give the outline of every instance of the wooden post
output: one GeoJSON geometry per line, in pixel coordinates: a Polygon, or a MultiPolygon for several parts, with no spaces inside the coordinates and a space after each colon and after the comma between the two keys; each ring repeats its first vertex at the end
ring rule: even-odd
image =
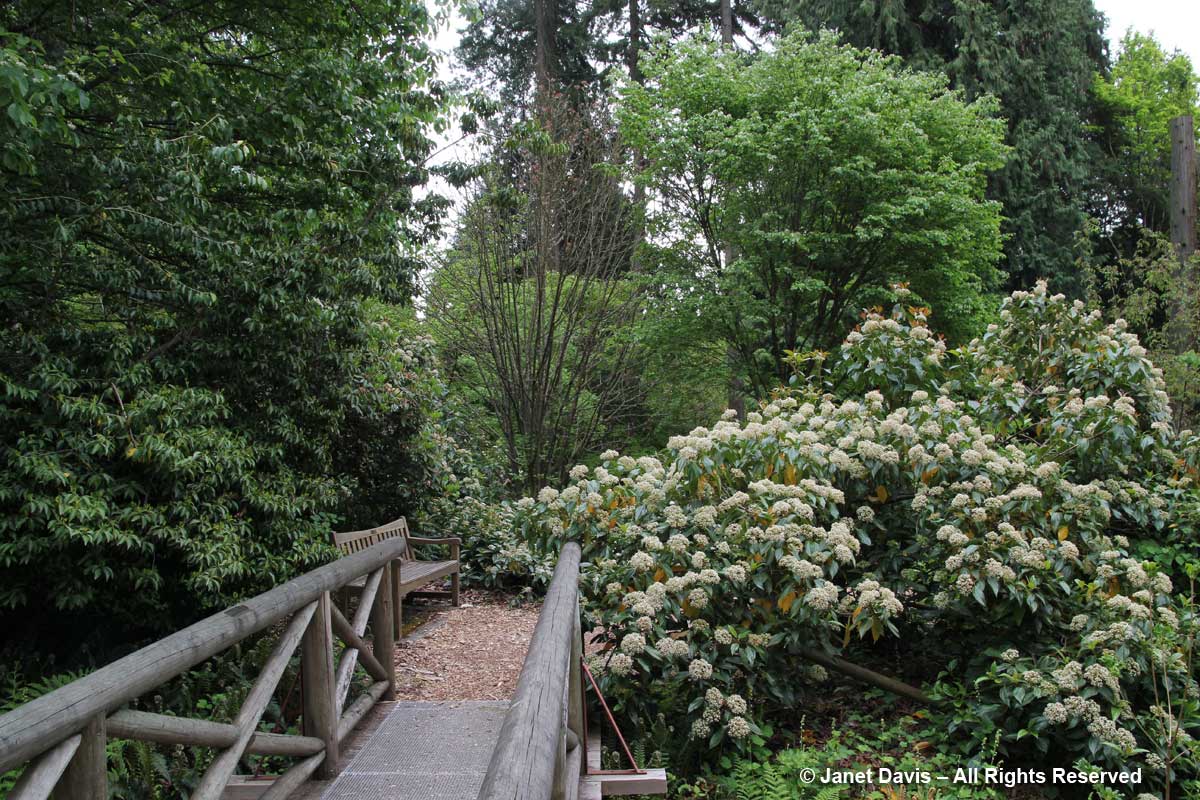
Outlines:
{"type": "Polygon", "coordinates": [[[51,797],[55,800],[108,800],[105,717],[101,715],[94,716],[81,732],[81,742],[59,781],[51,797]]]}
{"type": "Polygon", "coordinates": [[[373,636],[372,648],[375,658],[387,671],[388,688],[382,699],[390,701],[395,700],[395,646],[394,627],[395,623],[392,586],[392,570],[385,566],[382,570],[381,584],[376,594],[371,615],[371,625],[373,636]]]}
{"type": "Polygon", "coordinates": [[[452,573],[451,578],[451,599],[453,607],[458,607],[461,605],[460,598],[460,573],[461,569],[460,558],[460,544],[457,540],[450,543],[450,556],[452,560],[459,564],[459,569],[452,573]]]}
{"type": "Polygon", "coordinates": [[[334,778],[338,772],[339,753],[338,720],[336,706],[336,681],[334,669],[330,594],[326,591],[317,602],[317,607],[305,632],[301,647],[301,658],[303,701],[303,731],[305,735],[321,739],[325,744],[325,758],[317,769],[318,777],[325,779],[334,778]]]}
{"type": "Polygon", "coordinates": [[[402,609],[403,597],[400,592],[403,564],[402,560],[398,559],[390,565],[391,577],[391,585],[393,593],[394,640],[398,641],[403,639],[403,630],[402,609]]]}
{"type": "Polygon", "coordinates": [[[1184,115],[1172,119],[1170,123],[1172,151],[1171,216],[1171,239],[1184,261],[1197,251],[1197,180],[1194,124],[1192,116],[1184,115]]]}

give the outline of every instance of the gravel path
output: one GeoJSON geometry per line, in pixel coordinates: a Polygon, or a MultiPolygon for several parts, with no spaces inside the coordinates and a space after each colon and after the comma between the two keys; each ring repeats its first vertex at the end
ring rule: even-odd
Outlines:
{"type": "Polygon", "coordinates": [[[508,605],[508,596],[465,590],[460,608],[441,605],[405,608],[406,631],[410,620],[423,622],[408,633],[396,647],[397,699],[427,701],[464,700],[502,700],[510,698],[514,690],[540,610],[540,604],[527,604],[514,608],[508,605]]]}

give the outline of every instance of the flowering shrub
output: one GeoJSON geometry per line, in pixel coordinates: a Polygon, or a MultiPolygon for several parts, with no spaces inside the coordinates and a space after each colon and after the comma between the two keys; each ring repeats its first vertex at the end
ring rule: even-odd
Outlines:
{"type": "Polygon", "coordinates": [[[1147,769],[1151,780],[1163,780],[1167,761],[1185,772],[1196,769],[1190,733],[1200,721],[1188,654],[1197,625],[1192,606],[1175,597],[1172,578],[1155,564],[1130,558],[1131,537],[1152,537],[1196,503],[1194,436],[1172,431],[1161,376],[1132,335],[1040,286],[1006,300],[997,325],[962,349],[950,351],[928,331],[924,309],[897,307],[889,318],[870,312],[829,362],[823,378],[781,393],[741,424],[729,413],[717,424],[672,439],[660,458],[605,453],[597,468],[575,467],[565,489],[546,488],[517,507],[525,538],[552,545],[566,538],[581,540],[589,564],[581,580],[586,612],[603,631],[605,650],[594,659],[605,686],[635,723],[663,710],[685,715],[691,738],[699,747],[753,747],[772,709],[794,707],[805,684],[824,680],[825,672],[802,658],[806,650],[834,651],[899,635],[911,644],[936,640],[947,667],[936,690],[949,710],[947,723],[971,746],[996,737],[1007,752],[1033,741],[1041,752],[1147,769]]]}

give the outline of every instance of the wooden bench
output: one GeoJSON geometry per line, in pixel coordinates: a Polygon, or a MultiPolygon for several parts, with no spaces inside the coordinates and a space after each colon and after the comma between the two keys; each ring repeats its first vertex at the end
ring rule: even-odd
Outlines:
{"type": "MultiPolygon", "coordinates": [[[[376,528],[333,534],[334,543],[346,556],[358,552],[388,538],[401,537],[407,542],[401,556],[392,565],[392,581],[397,637],[402,637],[402,601],[405,596],[419,594],[423,596],[448,597],[454,606],[460,606],[460,568],[459,553],[461,541],[458,537],[427,538],[411,536],[405,517],[401,518],[376,528]],[[420,560],[416,556],[412,545],[440,545],[449,547],[449,560],[420,560]],[[432,590],[418,592],[429,583],[450,576],[451,587],[449,592],[432,590]]],[[[346,587],[349,592],[360,591],[365,582],[365,577],[346,587]]]]}

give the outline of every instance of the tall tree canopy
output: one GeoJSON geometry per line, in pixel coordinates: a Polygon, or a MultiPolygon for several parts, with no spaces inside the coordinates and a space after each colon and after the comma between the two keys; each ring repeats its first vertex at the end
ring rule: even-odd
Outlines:
{"type": "MultiPolygon", "coordinates": [[[[538,62],[539,46],[545,54],[549,80],[556,89],[573,94],[577,99],[600,99],[605,77],[611,69],[621,66],[636,78],[638,60],[649,35],[660,32],[679,34],[700,24],[718,24],[721,19],[723,0],[673,0],[650,2],[643,0],[482,0],[479,13],[465,32],[457,52],[465,66],[489,80],[493,92],[508,102],[511,110],[526,109],[532,94],[538,62]]],[[[731,4],[733,30],[742,36],[756,29],[759,20],[748,1],[731,4]]]]}
{"type": "Polygon", "coordinates": [[[1169,227],[1168,198],[1171,166],[1170,120],[1180,114],[1200,115],[1200,82],[1188,57],[1180,53],[1167,53],[1153,37],[1130,31],[1123,38],[1110,75],[1097,77],[1096,90],[1101,112],[1100,142],[1107,156],[1108,169],[1096,205],[1096,213],[1106,233],[1124,240],[1126,251],[1136,241],[1140,228],[1166,233],[1169,227]]]}
{"type": "Polygon", "coordinates": [[[989,93],[1000,99],[1002,115],[1008,119],[1007,143],[1015,149],[1011,158],[991,179],[988,196],[1003,203],[1006,238],[1004,267],[1013,286],[1026,286],[1042,275],[1063,288],[1076,288],[1071,246],[1084,225],[1086,197],[1097,173],[1098,154],[1089,141],[1088,124],[1094,115],[1092,86],[1095,74],[1108,69],[1103,35],[1104,19],[1091,0],[794,0],[759,0],[760,13],[775,27],[797,22],[813,30],[828,28],[838,31],[848,43],[902,56],[911,67],[943,69],[970,99],[989,93]]]}
{"type": "Polygon", "coordinates": [[[647,86],[629,84],[621,91],[618,115],[626,141],[644,156],[636,177],[650,192],[651,238],[659,247],[666,302],[677,310],[690,305],[735,352],[738,370],[761,397],[789,376],[788,352],[832,348],[852,325],[860,308],[891,298],[889,284],[908,282],[919,298],[943,307],[942,330],[962,338],[978,321],[1000,252],[999,207],[983,198],[988,172],[1003,164],[1002,126],[990,97],[964,104],[940,74],[903,70],[897,59],[835,43],[833,36],[795,32],[751,60],[722,46],[711,36],[662,44],[646,62],[647,86]]]}
{"type": "Polygon", "coordinates": [[[422,3],[405,0],[364,0],[351,6],[306,0],[81,4],[42,0],[7,3],[0,13],[0,183],[0,604],[9,631],[19,619],[42,635],[53,635],[55,620],[79,630],[82,612],[137,630],[170,628],[202,607],[267,585],[322,558],[335,513],[370,464],[346,464],[347,439],[385,431],[403,441],[415,429],[411,369],[392,357],[397,339],[372,318],[372,303],[408,301],[417,264],[409,254],[432,230],[440,203],[413,199],[431,145],[425,133],[441,114],[439,96],[429,88],[434,64],[424,40],[432,23],[422,3]]]}

